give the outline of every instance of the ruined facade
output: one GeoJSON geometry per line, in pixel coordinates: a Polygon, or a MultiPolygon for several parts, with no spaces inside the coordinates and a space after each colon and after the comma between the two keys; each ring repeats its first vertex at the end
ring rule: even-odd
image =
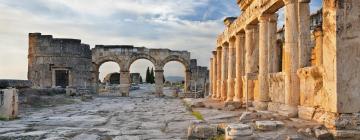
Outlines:
{"type": "Polygon", "coordinates": [[[28,79],[32,81],[35,87],[43,88],[60,87],[90,87],[92,80],[92,64],[91,62],[92,58],[91,51],[89,45],[83,44],[82,45],[81,40],[73,39],[60,39],[54,38],[50,35],[42,35],[39,33],[29,33],[28,68],[28,79]]]}
{"type": "Polygon", "coordinates": [[[99,81],[99,68],[103,63],[111,61],[117,63],[120,68],[120,93],[115,94],[128,96],[131,79],[129,70],[132,63],[139,59],[146,59],[153,63],[155,67],[155,79],[156,93],[160,96],[162,95],[163,83],[163,68],[165,64],[171,61],[176,61],[181,63],[185,68],[185,79],[184,92],[189,92],[191,75],[190,62],[190,52],[184,51],[174,51],[167,49],[150,49],[143,47],[136,47],[129,45],[97,45],[92,49],[87,45],[81,43],[81,40],[75,39],[66,39],[54,38],[50,35],[43,35],[40,33],[29,33],[28,78],[32,82],[34,87],[43,88],[53,88],[57,87],[79,89],[87,89],[97,93],[100,82],[99,81]]]}
{"type": "Polygon", "coordinates": [[[211,93],[213,99],[227,102],[250,103],[258,110],[270,110],[286,116],[318,121],[330,129],[336,137],[359,136],[360,107],[359,78],[360,67],[359,63],[360,53],[358,47],[360,43],[360,27],[359,20],[360,5],[357,1],[345,0],[323,0],[322,14],[315,14],[310,21],[310,0],[237,0],[242,12],[236,19],[230,18],[225,19],[226,30],[217,38],[217,44],[210,61],[211,93]],[[284,6],[285,11],[285,25],[283,30],[277,30],[278,15],[275,13],[284,6]],[[317,23],[323,23],[319,28],[315,28],[317,23]],[[278,48],[283,45],[282,49],[278,48]]]}

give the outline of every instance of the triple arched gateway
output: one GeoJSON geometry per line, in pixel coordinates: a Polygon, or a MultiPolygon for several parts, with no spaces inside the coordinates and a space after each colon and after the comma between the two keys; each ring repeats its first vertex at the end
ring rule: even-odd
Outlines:
{"type": "Polygon", "coordinates": [[[29,50],[28,79],[32,82],[34,87],[43,88],[55,88],[59,87],[78,90],[79,89],[91,89],[91,91],[97,91],[99,82],[99,68],[103,63],[111,61],[117,63],[120,68],[120,93],[115,94],[129,96],[130,76],[129,69],[133,62],[139,59],[146,59],[152,62],[155,67],[155,77],[156,91],[158,95],[162,95],[163,83],[163,68],[165,64],[171,61],[177,61],[183,64],[185,68],[185,92],[187,92],[190,86],[191,69],[195,66],[196,68],[196,59],[194,64],[190,57],[190,52],[184,51],[174,51],[167,49],[150,49],[143,47],[137,47],[126,45],[97,45],[91,50],[89,45],[81,43],[81,40],[77,39],[53,38],[52,35],[43,35],[40,33],[29,33],[29,50]]]}
{"type": "Polygon", "coordinates": [[[92,59],[95,76],[94,74],[93,82],[97,84],[97,81],[99,81],[99,67],[104,63],[110,61],[115,62],[119,65],[120,69],[120,93],[124,95],[128,95],[129,91],[130,81],[130,74],[129,70],[131,65],[137,60],[142,59],[146,59],[153,63],[155,67],[155,78],[156,92],[158,95],[162,95],[163,85],[163,81],[164,73],[163,68],[165,64],[171,61],[177,61],[183,64],[186,70],[185,73],[185,93],[189,87],[190,77],[191,73],[190,72],[190,52],[184,51],[174,51],[167,49],[150,49],[143,47],[137,47],[126,45],[97,45],[92,50],[92,59]]]}

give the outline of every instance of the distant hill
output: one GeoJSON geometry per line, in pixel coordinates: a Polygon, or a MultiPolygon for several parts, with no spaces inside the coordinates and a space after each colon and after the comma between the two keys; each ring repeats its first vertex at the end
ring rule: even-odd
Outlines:
{"type": "Polygon", "coordinates": [[[166,79],[166,81],[175,82],[180,82],[184,80],[184,77],[178,76],[167,76],[166,79]]]}

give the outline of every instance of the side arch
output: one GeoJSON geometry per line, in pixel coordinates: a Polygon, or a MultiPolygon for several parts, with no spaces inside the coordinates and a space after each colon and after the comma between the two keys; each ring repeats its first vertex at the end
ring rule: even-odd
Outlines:
{"type": "Polygon", "coordinates": [[[144,59],[148,60],[152,63],[153,63],[154,66],[156,66],[158,61],[153,57],[147,54],[138,54],[131,56],[129,59],[129,61],[127,61],[124,67],[125,69],[129,70],[132,64],[136,61],[140,59],[144,59]]]}
{"type": "Polygon", "coordinates": [[[165,59],[161,61],[160,66],[162,69],[168,62],[175,61],[180,62],[185,68],[185,70],[190,70],[190,60],[188,60],[182,57],[175,55],[171,55],[165,58],[165,59]]]}

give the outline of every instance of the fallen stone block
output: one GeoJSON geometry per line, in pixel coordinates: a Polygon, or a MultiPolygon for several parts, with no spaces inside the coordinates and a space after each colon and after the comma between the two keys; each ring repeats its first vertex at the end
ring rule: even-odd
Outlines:
{"type": "Polygon", "coordinates": [[[279,121],[256,121],[256,129],[263,131],[267,131],[276,130],[278,128],[283,126],[284,124],[283,122],[279,121]]]}
{"type": "Polygon", "coordinates": [[[226,127],[225,132],[225,139],[228,140],[233,140],[243,138],[245,136],[249,136],[253,135],[253,130],[250,125],[244,124],[230,124],[226,127]]]}
{"type": "Polygon", "coordinates": [[[226,106],[224,110],[227,111],[235,111],[236,109],[236,107],[232,105],[228,105],[227,108],[226,106]]]}
{"type": "Polygon", "coordinates": [[[286,137],[288,138],[285,140],[302,140],[304,139],[297,135],[291,135],[286,137]]]}
{"type": "Polygon", "coordinates": [[[318,138],[320,140],[332,140],[333,138],[332,134],[326,130],[316,129],[314,131],[316,138],[318,138]]]}
{"type": "Polygon", "coordinates": [[[242,105],[241,102],[237,102],[231,101],[229,102],[225,102],[225,103],[224,107],[227,108],[225,107],[231,106],[235,108],[236,109],[240,109],[242,105]]]}
{"type": "Polygon", "coordinates": [[[217,127],[216,125],[212,125],[206,124],[202,122],[192,122],[188,129],[188,139],[207,139],[213,137],[217,135],[217,127]]]}

